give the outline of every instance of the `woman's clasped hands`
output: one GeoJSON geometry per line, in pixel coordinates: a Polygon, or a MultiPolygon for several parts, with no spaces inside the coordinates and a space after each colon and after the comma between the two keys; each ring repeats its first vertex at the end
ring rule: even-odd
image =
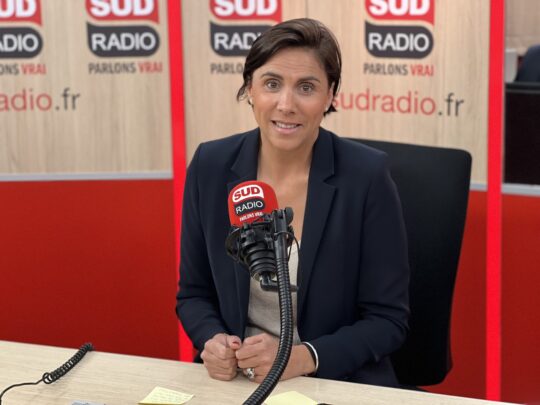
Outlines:
{"type": "MultiPolygon", "coordinates": [[[[225,381],[233,380],[240,369],[249,380],[258,383],[262,382],[270,370],[276,357],[279,342],[277,338],[265,333],[248,337],[242,342],[238,336],[233,336],[220,332],[206,342],[201,356],[208,373],[212,378],[225,381]]],[[[290,360],[280,380],[284,380],[294,377],[311,373],[315,367],[311,356],[306,348],[302,345],[295,345],[292,350],[290,360]]]]}

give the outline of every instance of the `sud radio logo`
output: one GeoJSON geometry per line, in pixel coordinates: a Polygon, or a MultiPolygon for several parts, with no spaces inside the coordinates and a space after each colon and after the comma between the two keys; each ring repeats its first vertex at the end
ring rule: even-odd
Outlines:
{"type": "Polygon", "coordinates": [[[210,10],[216,20],[225,22],[226,24],[221,24],[210,22],[210,38],[212,50],[221,56],[243,56],[247,55],[252,44],[258,36],[268,29],[272,25],[264,24],[255,24],[252,22],[267,21],[273,21],[277,23],[281,21],[281,0],[210,0],[210,10]],[[230,24],[231,21],[250,21],[250,24],[230,24]]]}
{"type": "MultiPolygon", "coordinates": [[[[432,33],[422,25],[380,25],[372,24],[366,21],[365,26],[365,44],[369,53],[375,57],[420,59],[429,55],[433,48],[434,42],[432,33]]],[[[373,19],[384,22],[409,21],[425,22],[434,26],[434,16],[435,0],[365,0],[365,4],[368,15],[373,19]]]]}
{"type": "MultiPolygon", "coordinates": [[[[87,22],[87,36],[89,49],[98,57],[139,57],[150,56],[158,50],[160,43],[159,35],[155,29],[147,25],[95,25],[87,22]]],[[[86,0],[86,10],[89,16],[96,20],[111,23],[118,21],[147,21],[157,24],[159,23],[158,0],[86,0]]]]}
{"type": "Polygon", "coordinates": [[[264,210],[265,206],[264,199],[264,193],[262,188],[258,185],[249,185],[237,189],[232,196],[232,201],[234,205],[234,211],[237,216],[244,215],[254,211],[260,211],[264,210]]]}
{"type": "Polygon", "coordinates": [[[35,57],[41,52],[43,45],[43,41],[38,31],[25,25],[31,23],[41,26],[41,9],[39,0],[0,0],[0,22],[3,26],[0,29],[0,58],[18,59],[31,58],[35,57]],[[15,26],[4,25],[4,23],[8,23],[15,26]],[[23,26],[18,25],[23,24],[23,26]]]}

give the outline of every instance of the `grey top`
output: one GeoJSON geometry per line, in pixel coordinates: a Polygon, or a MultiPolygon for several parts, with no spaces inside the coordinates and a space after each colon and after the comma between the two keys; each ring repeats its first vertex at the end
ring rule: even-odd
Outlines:
{"type": "MultiPolygon", "coordinates": [[[[250,291],[248,311],[248,318],[245,336],[248,337],[263,333],[268,333],[278,338],[280,334],[280,316],[278,294],[277,292],[262,291],[259,282],[252,278],[250,279],[250,291]]],[[[291,252],[289,262],[289,271],[290,281],[292,285],[297,285],[298,255],[298,251],[295,243],[292,243],[291,252]]],[[[297,328],[297,293],[293,292],[292,295],[293,319],[294,332],[293,333],[293,345],[300,344],[300,340],[297,328]]]]}

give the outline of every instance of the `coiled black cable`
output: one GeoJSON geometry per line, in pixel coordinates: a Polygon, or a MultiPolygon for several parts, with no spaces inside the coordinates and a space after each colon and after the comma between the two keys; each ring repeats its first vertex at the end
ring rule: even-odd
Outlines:
{"type": "Polygon", "coordinates": [[[61,366],[53,371],[44,373],[41,379],[35,382],[30,382],[15,384],[12,385],[3,390],[0,394],[0,405],[2,402],[2,398],[6,392],[13,388],[28,385],[36,385],[42,382],[46,384],[50,384],[58,380],[72,369],[85,355],[89,351],[95,350],[91,343],[86,343],[79,348],[79,350],[70,359],[61,366]]]}
{"type": "Polygon", "coordinates": [[[44,373],[42,379],[45,384],[50,384],[58,380],[73,368],[85,355],[89,351],[93,351],[93,345],[90,343],[86,343],[81,346],[75,355],[74,355],[66,362],[61,366],[53,371],[44,373]]]}

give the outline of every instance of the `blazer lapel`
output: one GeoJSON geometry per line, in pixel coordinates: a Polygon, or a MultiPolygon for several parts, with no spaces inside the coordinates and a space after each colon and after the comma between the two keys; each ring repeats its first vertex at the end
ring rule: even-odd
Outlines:
{"type": "MultiPolygon", "coordinates": [[[[232,177],[234,179],[227,184],[228,194],[236,186],[241,183],[247,181],[256,180],[259,149],[259,130],[257,129],[247,133],[235,161],[231,167],[232,177]]],[[[247,318],[249,300],[250,278],[249,273],[244,266],[238,263],[234,263],[234,271],[237,291],[238,307],[240,318],[238,323],[240,336],[243,339],[247,318]]]]}
{"type": "Polygon", "coordinates": [[[309,177],[307,201],[303,224],[302,237],[299,259],[298,282],[299,286],[298,297],[298,322],[300,322],[303,306],[305,302],[306,294],[317,253],[331,207],[336,187],[325,182],[326,179],[334,174],[334,158],[333,141],[330,133],[321,128],[319,135],[314,147],[309,177]]]}

